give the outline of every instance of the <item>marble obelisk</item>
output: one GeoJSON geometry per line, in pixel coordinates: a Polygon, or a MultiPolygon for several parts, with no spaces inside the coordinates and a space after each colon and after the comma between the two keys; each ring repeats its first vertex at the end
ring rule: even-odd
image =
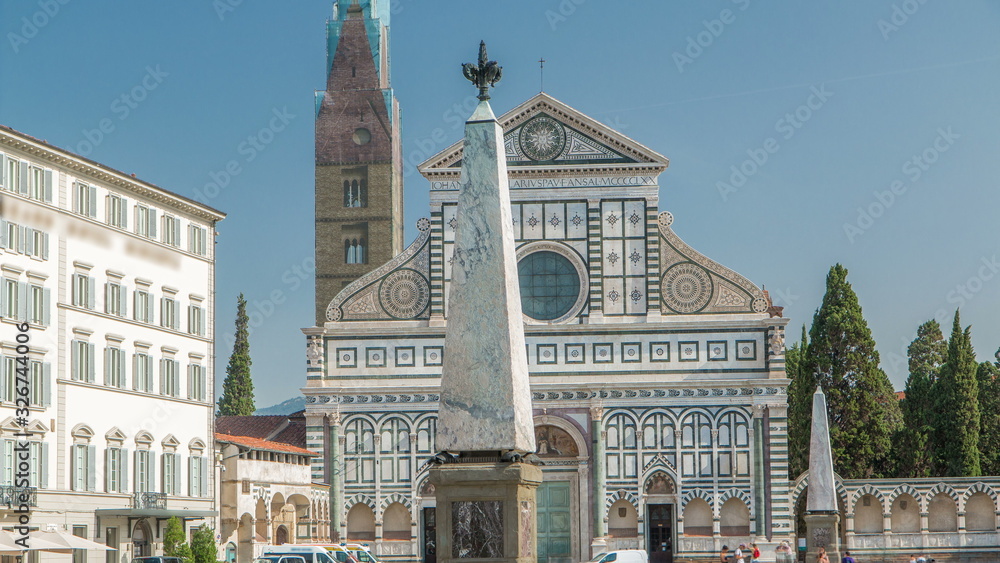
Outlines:
{"type": "Polygon", "coordinates": [[[487,58],[485,44],[481,42],[478,65],[464,64],[463,73],[480,89],[480,103],[466,124],[458,207],[436,438],[438,464],[431,466],[429,480],[435,487],[437,526],[437,562],[454,563],[489,559],[490,563],[534,563],[536,556],[536,489],[543,477],[539,467],[521,461],[522,455],[535,450],[532,413],[502,128],[490,108],[488,89],[500,79],[501,67],[487,58]]]}
{"type": "MultiPolygon", "coordinates": [[[[466,124],[452,266],[437,434],[437,449],[450,452],[493,451],[533,452],[535,448],[528,373],[503,134],[488,101],[488,94],[481,94],[479,104],[466,124]]],[[[485,57],[485,45],[481,43],[481,59],[485,57]]]]}
{"type": "Polygon", "coordinates": [[[829,421],[825,394],[819,385],[813,397],[807,501],[805,519],[807,527],[807,563],[816,562],[819,547],[825,548],[830,561],[840,561],[839,516],[831,446],[829,434],[829,421]]]}

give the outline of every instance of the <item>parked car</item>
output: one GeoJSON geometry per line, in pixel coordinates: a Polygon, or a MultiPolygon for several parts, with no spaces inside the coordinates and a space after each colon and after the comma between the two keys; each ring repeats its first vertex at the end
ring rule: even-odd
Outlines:
{"type": "Polygon", "coordinates": [[[648,563],[648,553],[644,550],[632,549],[620,550],[600,553],[593,558],[589,563],[648,563]]]}
{"type": "Polygon", "coordinates": [[[381,561],[372,553],[367,544],[347,543],[348,544],[343,544],[355,557],[360,563],[381,563],[381,561]]]}
{"type": "Polygon", "coordinates": [[[282,556],[301,557],[304,563],[338,563],[324,547],[312,545],[304,545],[284,544],[276,546],[266,546],[263,551],[261,558],[267,558],[277,556],[282,556]]]}
{"type": "Polygon", "coordinates": [[[265,556],[256,559],[254,563],[305,563],[305,559],[301,556],[279,555],[271,555],[265,556]]]}
{"type": "Polygon", "coordinates": [[[177,557],[157,556],[147,556],[143,557],[134,558],[132,561],[136,563],[183,563],[181,559],[177,557]]]}

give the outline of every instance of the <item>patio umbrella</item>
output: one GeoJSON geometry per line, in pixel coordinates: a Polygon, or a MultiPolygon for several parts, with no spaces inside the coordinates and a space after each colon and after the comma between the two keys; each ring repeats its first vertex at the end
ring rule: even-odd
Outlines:
{"type": "Polygon", "coordinates": [[[29,533],[29,544],[32,550],[67,552],[74,549],[101,550],[107,551],[116,549],[84,538],[73,535],[64,531],[44,531],[38,530],[29,533]],[[41,547],[35,547],[36,542],[41,547]]]}
{"type": "Polygon", "coordinates": [[[8,532],[0,530],[0,555],[20,555],[24,548],[14,543],[14,537],[8,532]]]}
{"type": "Polygon", "coordinates": [[[0,531],[0,554],[6,555],[15,554],[19,555],[26,551],[46,551],[67,553],[71,553],[70,549],[50,541],[33,537],[34,532],[31,533],[27,542],[29,547],[26,549],[16,543],[15,540],[20,539],[21,535],[16,537],[9,532],[4,531],[0,531]]]}

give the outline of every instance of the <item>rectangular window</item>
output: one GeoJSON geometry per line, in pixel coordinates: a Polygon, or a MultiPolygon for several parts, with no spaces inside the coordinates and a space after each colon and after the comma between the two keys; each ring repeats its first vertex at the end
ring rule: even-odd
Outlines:
{"type": "Polygon", "coordinates": [[[207,234],[206,229],[192,224],[190,225],[188,230],[189,234],[189,251],[196,254],[204,256],[207,255],[207,234]]]}
{"type": "Polygon", "coordinates": [[[6,189],[10,191],[19,191],[20,179],[20,161],[9,157],[7,159],[7,175],[6,189]]]}
{"type": "Polygon", "coordinates": [[[133,389],[138,391],[147,392],[152,392],[153,386],[153,359],[150,355],[142,353],[137,353],[132,357],[134,358],[133,377],[133,389]]]}
{"type": "Polygon", "coordinates": [[[38,488],[42,486],[43,458],[42,451],[44,446],[39,442],[29,442],[28,446],[29,454],[29,469],[28,474],[29,482],[29,486],[38,488]]]}
{"type": "Polygon", "coordinates": [[[105,313],[116,316],[123,317],[126,315],[127,307],[127,288],[116,282],[109,282],[105,284],[105,313]]]}
{"type": "Polygon", "coordinates": [[[74,186],[74,211],[79,214],[88,217],[95,218],[97,214],[97,195],[96,188],[87,184],[78,182],[74,186]]]}
{"type": "Polygon", "coordinates": [[[163,242],[176,247],[180,245],[180,220],[175,217],[167,215],[163,215],[163,242]]]}
{"type": "Polygon", "coordinates": [[[17,281],[12,279],[4,278],[2,281],[2,299],[0,299],[0,310],[0,316],[8,318],[18,318],[18,310],[20,293],[19,289],[19,285],[17,281]]]}
{"type": "Polygon", "coordinates": [[[179,493],[175,490],[176,464],[176,454],[164,453],[162,456],[162,463],[163,467],[162,472],[162,492],[169,495],[174,495],[179,493]]]}
{"type": "Polygon", "coordinates": [[[72,305],[93,310],[95,306],[95,280],[87,275],[81,274],[73,274],[72,305]]]}
{"type": "Polygon", "coordinates": [[[135,452],[135,492],[151,492],[154,488],[154,484],[152,481],[152,453],[147,450],[139,450],[135,452]]]}
{"type": "Polygon", "coordinates": [[[72,446],[72,459],[73,467],[71,484],[74,491],[85,491],[89,490],[91,478],[90,472],[92,447],[84,444],[77,444],[72,446]]]}
{"type": "Polygon", "coordinates": [[[123,461],[123,449],[116,447],[109,447],[105,452],[105,466],[106,492],[125,492],[122,467],[123,461]]]}
{"type": "Polygon", "coordinates": [[[113,194],[107,195],[107,223],[112,226],[124,229],[128,228],[128,200],[120,196],[113,194]]]}
{"type": "Polygon", "coordinates": [[[2,440],[3,448],[2,454],[3,458],[3,463],[2,484],[7,485],[14,485],[14,469],[15,465],[14,448],[14,440],[2,440]]]}
{"type": "Polygon", "coordinates": [[[201,497],[206,495],[206,481],[207,479],[205,457],[193,456],[189,458],[189,496],[194,497],[201,497]]]}
{"type": "Polygon", "coordinates": [[[32,165],[29,169],[29,197],[41,201],[51,201],[51,172],[32,165]]]}
{"type": "Polygon", "coordinates": [[[193,400],[204,401],[206,396],[206,385],[205,368],[197,364],[190,364],[188,367],[188,398],[193,400]]]}
{"type": "Polygon", "coordinates": [[[25,254],[40,259],[47,260],[48,256],[49,234],[39,230],[25,228],[25,235],[26,239],[25,244],[25,254]]]}
{"type": "Polygon", "coordinates": [[[5,226],[5,237],[6,240],[5,249],[11,252],[19,252],[19,249],[23,249],[23,242],[21,242],[19,236],[22,231],[16,223],[4,222],[5,226]]]}
{"type": "Polygon", "coordinates": [[[179,363],[175,360],[169,358],[165,358],[161,360],[160,376],[161,380],[161,394],[173,397],[179,396],[179,378],[178,369],[179,363]]]}
{"type": "Polygon", "coordinates": [[[105,385],[111,387],[124,388],[126,383],[125,366],[125,353],[121,348],[115,347],[109,347],[105,349],[105,385]]]}
{"type": "Polygon", "coordinates": [[[178,321],[179,311],[179,303],[174,299],[167,297],[163,297],[161,300],[161,326],[177,330],[179,327],[178,321]]]}
{"type": "Polygon", "coordinates": [[[95,368],[94,357],[94,345],[88,342],[74,339],[71,343],[71,378],[75,380],[89,382],[94,382],[94,372],[95,368]]]}
{"type": "Polygon", "coordinates": [[[205,311],[202,307],[195,305],[189,305],[188,310],[188,332],[195,335],[204,336],[205,334],[205,311]]]}
{"type": "Polygon", "coordinates": [[[156,234],[157,230],[156,211],[144,205],[136,205],[136,234],[150,238],[156,238],[156,234]]]}
{"type": "Polygon", "coordinates": [[[46,381],[45,374],[48,365],[38,361],[31,361],[29,364],[29,404],[32,406],[44,406],[45,401],[46,381]]]}
{"type": "Polygon", "coordinates": [[[134,317],[136,321],[151,323],[153,322],[153,297],[148,291],[137,289],[134,295],[134,317]]]}
{"type": "Polygon", "coordinates": [[[0,400],[7,402],[14,402],[16,398],[16,392],[15,388],[16,378],[16,361],[14,357],[7,356],[2,358],[2,364],[0,364],[0,375],[2,375],[2,383],[0,383],[0,400]]]}

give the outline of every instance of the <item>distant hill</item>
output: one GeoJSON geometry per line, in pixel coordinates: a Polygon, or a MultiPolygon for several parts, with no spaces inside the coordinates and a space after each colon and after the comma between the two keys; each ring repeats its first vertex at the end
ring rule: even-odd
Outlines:
{"type": "Polygon", "coordinates": [[[259,409],[253,414],[257,415],[286,415],[305,409],[305,396],[298,396],[284,401],[275,405],[259,409]]]}

